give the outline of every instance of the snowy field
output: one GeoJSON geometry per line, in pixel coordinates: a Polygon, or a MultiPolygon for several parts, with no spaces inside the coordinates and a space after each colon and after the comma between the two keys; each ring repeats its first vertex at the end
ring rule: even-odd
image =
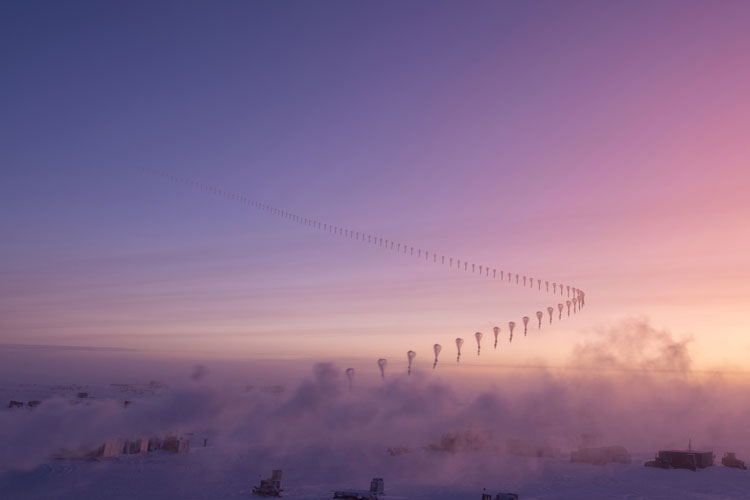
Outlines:
{"type": "MultiPolygon", "coordinates": [[[[383,379],[367,371],[373,362],[358,368],[352,384],[341,365],[320,362],[293,372],[287,365],[253,363],[241,364],[175,365],[129,359],[121,367],[81,371],[106,352],[55,365],[40,353],[5,349],[5,366],[14,363],[14,381],[5,376],[0,386],[0,500],[105,500],[126,499],[193,500],[249,498],[251,489],[275,469],[281,469],[285,498],[303,500],[331,498],[334,489],[367,489],[372,477],[384,477],[387,499],[480,499],[482,492],[517,492],[521,499],[647,499],[710,500],[750,499],[750,472],[719,465],[724,452],[735,451],[740,459],[750,460],[750,407],[745,399],[749,386],[743,378],[729,378],[688,372],[606,371],[589,362],[586,371],[527,369],[484,371],[461,378],[454,362],[435,370],[417,369],[410,376],[394,367],[383,379]],[[189,454],[177,454],[162,450],[94,459],[53,459],[83,450],[90,451],[115,438],[132,440],[172,435],[191,440],[189,454]],[[716,466],[694,472],[643,467],[659,449],[685,449],[690,441],[694,449],[714,452],[716,466]],[[579,449],[614,445],[625,447],[633,459],[629,464],[594,465],[570,462],[570,453],[579,449]],[[45,384],[33,368],[23,372],[22,367],[48,366],[45,384]],[[21,408],[7,408],[10,400],[24,403],[21,408]]],[[[660,365],[673,366],[673,343],[667,342],[662,350],[670,355],[660,365]]],[[[594,351],[611,353],[611,342],[607,339],[594,351]]],[[[578,356],[576,366],[583,366],[588,357],[578,356]]],[[[606,355],[608,365],[619,358],[606,355]]]]}
{"type": "MultiPolygon", "coordinates": [[[[642,463],[654,457],[650,442],[669,444],[685,434],[684,421],[674,420],[644,436],[644,430],[654,428],[659,416],[648,418],[639,408],[627,415],[619,405],[596,407],[593,420],[571,393],[556,403],[552,394],[565,393],[564,387],[549,384],[519,388],[520,395],[484,393],[463,400],[443,385],[403,377],[350,393],[337,373],[322,365],[313,377],[288,390],[273,384],[225,391],[206,386],[173,388],[161,383],[80,385],[7,385],[0,388],[2,399],[42,400],[40,407],[0,410],[4,431],[1,445],[0,499],[27,500],[133,499],[186,500],[249,498],[251,488],[277,468],[283,470],[284,497],[301,500],[332,498],[332,490],[344,488],[366,489],[372,477],[384,477],[387,499],[480,499],[483,487],[489,492],[516,492],[523,499],[750,499],[750,472],[718,466],[696,471],[645,468],[642,463]],[[49,459],[59,447],[73,448],[80,443],[97,444],[121,431],[131,436],[151,432],[174,432],[193,436],[189,454],[158,451],[93,460],[49,459]],[[633,453],[631,464],[588,465],[568,461],[575,442],[538,437],[578,433],[589,428],[598,429],[600,444],[626,443],[633,453]],[[506,440],[519,437],[527,443],[552,443],[555,458],[537,458],[509,454],[506,440]],[[424,449],[438,444],[446,432],[469,432],[454,452],[424,449]],[[576,419],[560,417],[575,408],[576,419]]],[[[716,441],[724,438],[708,424],[701,424],[716,441]]],[[[715,448],[717,465],[726,449],[715,448]]],[[[690,385],[690,395],[696,398],[696,388],[690,385]]]]}
{"type": "MultiPolygon", "coordinates": [[[[522,500],[609,499],[676,499],[691,500],[750,499],[750,473],[718,466],[696,472],[647,468],[641,464],[592,466],[551,459],[516,459],[516,465],[504,470],[486,471],[463,484],[441,485],[422,481],[412,482],[400,469],[409,469],[408,457],[391,457],[391,461],[373,473],[385,477],[387,499],[480,499],[483,486],[493,493],[500,490],[517,492],[522,500]]],[[[30,471],[6,473],[0,480],[0,498],[21,500],[42,499],[78,500],[88,498],[112,500],[121,499],[230,499],[251,497],[250,490],[259,476],[269,475],[270,467],[225,456],[220,450],[209,447],[181,456],[158,453],[128,456],[99,461],[51,461],[30,471]],[[216,468],[216,463],[232,463],[228,468],[216,468]]],[[[347,487],[367,488],[370,476],[351,477],[336,473],[336,464],[325,464],[327,458],[320,455],[317,474],[312,474],[303,466],[284,469],[284,497],[299,500],[332,498],[331,489],[347,487]]],[[[431,457],[420,457],[420,468],[432,462],[436,474],[458,458],[433,453],[431,457]]]]}

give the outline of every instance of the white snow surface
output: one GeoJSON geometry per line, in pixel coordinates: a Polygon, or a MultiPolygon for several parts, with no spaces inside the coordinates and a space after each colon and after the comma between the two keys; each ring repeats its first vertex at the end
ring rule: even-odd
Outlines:
{"type": "MultiPolygon", "coordinates": [[[[503,490],[518,493],[523,500],[604,499],[696,500],[750,499],[750,472],[716,466],[695,472],[683,470],[664,470],[644,467],[640,461],[628,465],[618,464],[599,466],[576,464],[560,459],[513,458],[514,465],[504,469],[488,470],[450,486],[421,481],[413,481],[398,469],[409,468],[408,462],[416,457],[394,457],[371,475],[382,475],[386,482],[386,499],[479,500],[483,487],[493,494],[503,490]]],[[[190,454],[178,456],[162,452],[134,455],[99,461],[51,461],[30,471],[6,473],[0,480],[0,498],[23,500],[79,500],[85,498],[105,500],[132,499],[186,500],[256,498],[249,492],[260,476],[270,475],[270,465],[242,461],[225,455],[220,449],[208,447],[191,450],[190,454]],[[217,462],[231,464],[225,468],[216,467],[217,462]]],[[[299,500],[332,498],[332,489],[347,487],[367,488],[370,476],[351,477],[336,473],[337,463],[326,463],[326,456],[320,456],[319,463],[307,469],[303,465],[285,469],[282,483],[285,498],[299,500]]],[[[432,462],[436,475],[456,459],[455,455],[423,452],[420,467],[432,462]]],[[[486,456],[488,463],[494,463],[493,457],[486,456]]]]}
{"type": "Polygon", "coordinates": [[[181,384],[167,385],[144,380],[136,383],[25,384],[0,386],[0,500],[230,499],[255,497],[249,491],[275,469],[283,469],[284,498],[302,500],[331,498],[334,489],[367,489],[373,476],[385,478],[386,499],[480,499],[482,491],[519,493],[521,499],[665,499],[692,500],[750,499],[750,472],[718,466],[698,471],[653,469],[642,466],[658,449],[685,448],[689,438],[695,447],[715,452],[718,464],[724,451],[736,451],[740,459],[750,459],[750,406],[746,401],[747,384],[715,378],[691,378],[688,374],[634,373],[588,376],[526,371],[508,373],[472,390],[424,373],[393,375],[368,385],[358,378],[352,391],[341,367],[321,363],[298,383],[280,385],[274,372],[263,380],[249,380],[238,373],[236,383],[226,385],[220,380],[191,376],[181,384]],[[191,450],[187,455],[157,451],[97,460],[52,459],[58,450],[100,446],[106,439],[169,435],[191,436],[191,450]],[[633,463],[598,466],[569,462],[570,452],[581,446],[623,445],[632,453],[633,463]],[[512,455],[508,443],[515,440],[532,449],[541,446],[552,451],[552,459],[512,455]],[[8,400],[43,401],[37,408],[5,408],[8,400]],[[451,452],[445,451],[444,436],[462,436],[451,452]],[[88,398],[78,398],[78,392],[88,392],[88,398]]]}

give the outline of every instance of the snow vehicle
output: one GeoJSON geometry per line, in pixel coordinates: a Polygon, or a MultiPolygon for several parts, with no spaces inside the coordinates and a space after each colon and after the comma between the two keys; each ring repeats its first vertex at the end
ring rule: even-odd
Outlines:
{"type": "Polygon", "coordinates": [[[282,492],[281,483],[282,470],[273,470],[271,478],[262,480],[261,481],[259,486],[253,487],[252,493],[256,495],[263,496],[280,497],[282,492]]]}
{"type": "Polygon", "coordinates": [[[362,500],[375,500],[379,498],[379,495],[384,495],[384,482],[382,478],[373,478],[371,482],[369,490],[340,490],[334,491],[333,499],[362,500]]]}
{"type": "Polygon", "coordinates": [[[737,459],[735,452],[727,452],[724,456],[721,461],[723,465],[727,467],[736,468],[744,470],[748,469],[744,461],[737,459]]]}
{"type": "Polygon", "coordinates": [[[486,489],[482,494],[482,500],[519,500],[519,496],[514,493],[499,493],[494,497],[490,494],[486,493],[486,489]]]}

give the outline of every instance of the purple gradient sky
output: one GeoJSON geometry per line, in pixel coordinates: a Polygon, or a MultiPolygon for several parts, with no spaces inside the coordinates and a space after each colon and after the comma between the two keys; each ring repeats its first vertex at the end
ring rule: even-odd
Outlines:
{"type": "Polygon", "coordinates": [[[430,345],[485,331],[547,305],[538,294],[482,282],[290,224],[229,201],[137,172],[137,166],[183,175],[295,212],[466,259],[578,286],[590,292],[586,314],[503,350],[492,363],[562,359],[586,331],[625,316],[645,316],[680,335],[693,335],[699,365],[750,368],[747,363],[748,249],[750,128],[749,3],[673,2],[385,2],[162,2],[6,2],[0,9],[2,210],[0,214],[0,343],[114,346],[260,357],[400,357],[411,347],[427,359],[430,345]]]}

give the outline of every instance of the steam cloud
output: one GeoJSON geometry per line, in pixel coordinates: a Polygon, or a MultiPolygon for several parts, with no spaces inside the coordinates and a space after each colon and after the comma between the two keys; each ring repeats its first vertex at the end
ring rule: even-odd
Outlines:
{"type": "Polygon", "coordinates": [[[224,468],[249,463],[273,464],[278,467],[304,469],[320,478],[369,477],[379,471],[387,471],[392,479],[457,485],[472,481],[484,474],[513,474],[521,478],[538,473],[534,466],[505,454],[507,440],[518,439],[569,451],[582,444],[582,438],[601,444],[621,444],[635,452],[651,452],[664,447],[685,447],[689,438],[699,446],[749,453],[750,431],[745,423],[750,419],[750,407],[743,396],[747,388],[715,376],[706,379],[690,372],[689,339],[677,339],[639,319],[600,331],[593,339],[574,348],[571,365],[585,370],[554,371],[546,369],[513,371],[498,377],[495,390],[470,390],[438,380],[428,374],[395,375],[367,386],[359,384],[350,392],[343,368],[324,363],[316,365],[312,375],[284,394],[206,388],[172,391],[167,396],[140,401],[125,410],[117,402],[73,406],[61,399],[48,400],[22,418],[10,411],[0,411],[0,469],[29,468],[46,461],[57,448],[99,442],[116,435],[145,435],[170,431],[205,429],[212,437],[212,443],[226,451],[224,468]],[[438,444],[446,433],[478,437],[477,443],[457,453],[423,452],[425,445],[438,444]],[[399,450],[399,456],[388,455],[387,448],[399,450]]]}

